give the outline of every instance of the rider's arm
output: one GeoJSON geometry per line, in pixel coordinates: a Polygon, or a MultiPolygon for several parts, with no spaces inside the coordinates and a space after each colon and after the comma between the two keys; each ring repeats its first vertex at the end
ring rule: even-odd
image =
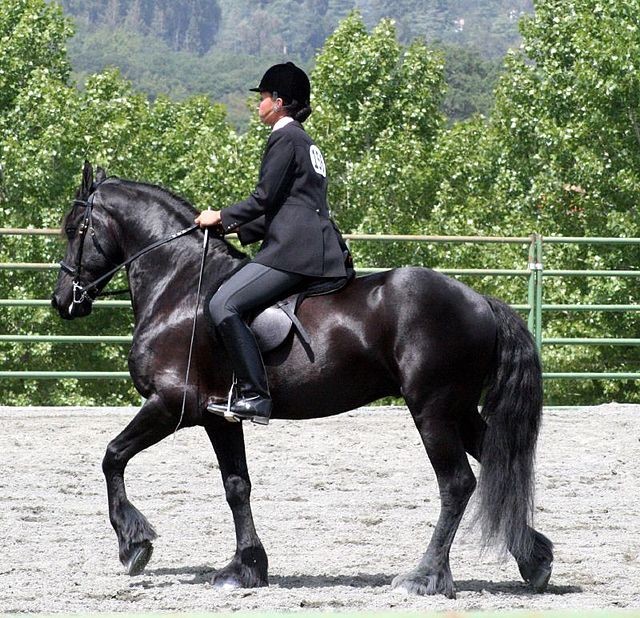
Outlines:
{"type": "Polygon", "coordinates": [[[290,139],[284,131],[275,131],[269,140],[262,164],[259,182],[250,196],[244,200],[221,210],[221,218],[224,232],[228,233],[245,224],[265,214],[269,207],[277,206],[282,202],[287,187],[290,183],[292,166],[295,151],[290,139]]]}

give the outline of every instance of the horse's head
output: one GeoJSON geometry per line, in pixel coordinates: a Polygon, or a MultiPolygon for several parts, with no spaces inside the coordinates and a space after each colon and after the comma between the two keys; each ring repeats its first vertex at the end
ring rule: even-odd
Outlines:
{"type": "Polygon", "coordinates": [[[98,168],[94,179],[92,166],[86,161],[83,170],[82,184],[78,190],[71,209],[63,219],[62,230],[67,239],[67,248],[52,298],[52,305],[64,320],[87,316],[91,311],[93,302],[100,291],[108,282],[110,277],[100,281],[97,286],[91,285],[111,269],[118,258],[118,250],[108,216],[98,197],[97,188],[107,179],[104,170],[98,168]]]}

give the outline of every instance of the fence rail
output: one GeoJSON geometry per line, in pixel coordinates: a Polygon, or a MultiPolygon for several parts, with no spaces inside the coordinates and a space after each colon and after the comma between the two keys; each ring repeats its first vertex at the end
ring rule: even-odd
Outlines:
{"type": "MultiPolygon", "coordinates": [[[[596,337],[592,338],[574,337],[544,337],[543,332],[543,314],[551,312],[579,313],[584,312],[640,312],[640,304],[552,304],[543,302],[543,283],[545,277],[604,277],[617,278],[640,277],[640,270],[624,269],[607,270],[597,269],[544,269],[543,245],[562,244],[640,246],[640,238],[619,238],[543,237],[536,234],[518,237],[345,234],[347,242],[406,242],[440,244],[446,243],[499,244],[520,244],[527,250],[526,267],[506,269],[500,268],[451,268],[435,269],[444,274],[459,276],[521,277],[526,282],[527,302],[511,306],[527,314],[528,325],[540,350],[544,346],[639,346],[640,339],[635,337],[596,337]]],[[[7,342],[28,345],[34,343],[67,344],[71,343],[120,345],[131,343],[131,336],[111,335],[57,335],[8,333],[0,335],[0,343],[7,342]]],[[[0,371],[0,378],[40,379],[127,379],[128,372],[110,371],[0,371]]],[[[544,372],[544,379],[575,379],[640,380],[640,372],[591,372],[544,372]]],[[[23,271],[57,271],[60,265],[53,263],[2,262],[0,270],[23,271]]],[[[0,228],[0,235],[61,237],[58,229],[32,229],[0,228]]],[[[51,302],[46,299],[0,298],[0,307],[47,307],[51,302]]],[[[130,302],[123,300],[104,300],[95,302],[95,307],[111,309],[131,306],[130,302]]],[[[357,273],[365,274],[387,270],[386,268],[360,268],[357,273]]]]}

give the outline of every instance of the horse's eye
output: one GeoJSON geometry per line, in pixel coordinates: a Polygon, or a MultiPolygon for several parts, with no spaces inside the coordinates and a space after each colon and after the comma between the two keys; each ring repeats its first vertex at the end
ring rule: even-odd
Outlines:
{"type": "Polygon", "coordinates": [[[76,231],[76,227],[74,226],[68,226],[64,229],[68,239],[71,240],[75,235],[76,231]]]}

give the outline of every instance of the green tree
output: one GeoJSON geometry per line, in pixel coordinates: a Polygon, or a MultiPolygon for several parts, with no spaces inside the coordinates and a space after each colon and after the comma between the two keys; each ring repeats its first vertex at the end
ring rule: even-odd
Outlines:
{"type": "Polygon", "coordinates": [[[451,123],[469,118],[478,113],[488,117],[494,102],[493,91],[497,84],[498,78],[503,64],[502,60],[496,60],[488,59],[475,50],[455,45],[444,45],[442,49],[445,60],[445,79],[447,86],[447,91],[443,106],[443,111],[451,123]]]}
{"type": "Polygon", "coordinates": [[[30,80],[33,73],[39,70],[45,71],[54,79],[64,81],[71,70],[66,57],[65,43],[72,32],[70,20],[64,18],[58,5],[38,0],[12,0],[3,3],[0,9],[0,117],[13,107],[14,99],[30,80]]]}
{"type": "Polygon", "coordinates": [[[215,43],[221,23],[221,10],[217,0],[182,0],[178,2],[171,0],[84,0],[80,3],[76,0],[59,0],[64,9],[84,22],[97,28],[106,27],[112,28],[124,26],[128,30],[143,36],[151,34],[159,37],[174,50],[185,50],[200,55],[208,51],[215,43]]]}
{"type": "Polygon", "coordinates": [[[536,15],[523,20],[524,50],[509,55],[497,89],[495,106],[487,124],[476,121],[455,126],[439,136],[436,155],[441,181],[437,206],[445,212],[473,199],[486,205],[483,230],[496,232],[495,224],[500,222],[505,233],[524,227],[547,234],[624,236],[639,234],[637,196],[640,186],[640,134],[637,128],[637,102],[640,98],[640,73],[635,69],[640,52],[640,19],[635,2],[582,0],[547,0],[536,5],[536,15]],[[468,146],[461,148],[455,144],[456,139],[468,146]]]}
{"type": "MultiPolygon", "coordinates": [[[[640,50],[640,17],[636,3],[623,0],[547,0],[536,3],[536,15],[522,21],[523,50],[509,54],[489,124],[484,128],[474,123],[452,128],[438,141],[441,182],[433,215],[447,217],[459,211],[458,220],[471,220],[478,231],[516,235],[532,229],[548,236],[640,236],[637,196],[640,189],[640,139],[636,118],[640,96],[640,72],[636,69],[640,50]],[[468,137],[470,148],[459,149],[459,139],[468,137]]],[[[546,302],[617,303],[640,302],[637,279],[597,280],[579,277],[564,280],[546,279],[546,302]]],[[[554,249],[547,257],[547,268],[633,269],[640,261],[639,251],[621,247],[588,249],[578,245],[554,249]]],[[[603,348],[545,349],[548,370],[567,365],[569,359],[577,371],[590,368],[638,370],[640,358],[637,348],[603,348]]],[[[638,316],[596,312],[571,321],[564,315],[547,323],[547,336],[601,336],[616,332],[631,336],[640,330],[638,316]]],[[[609,398],[630,399],[625,382],[582,382],[571,394],[591,401],[609,398]]],[[[558,399],[569,395],[564,385],[550,383],[549,396],[558,399]]]]}
{"type": "MultiPolygon", "coordinates": [[[[539,0],[536,15],[523,24],[524,49],[509,55],[489,120],[477,117],[447,125],[441,112],[444,94],[443,55],[418,43],[402,47],[392,22],[383,19],[370,33],[357,13],[349,16],[326,42],[312,73],[314,113],[307,124],[328,162],[332,209],[344,231],[412,233],[518,235],[536,231],[546,235],[640,236],[637,201],[640,164],[639,96],[640,20],[631,0],[539,0]]],[[[85,79],[81,91],[71,84],[64,46],[69,29],[59,10],[44,0],[5,0],[0,7],[0,111],[0,226],[56,226],[74,192],[85,156],[114,174],[166,185],[198,205],[224,206],[248,194],[255,182],[267,130],[253,115],[248,131],[241,136],[229,126],[224,108],[200,96],[176,102],[160,95],[149,100],[113,69],[85,79]],[[28,26],[32,20],[40,34],[32,39],[28,26]]],[[[497,266],[522,268],[522,250],[511,248],[481,252],[475,247],[360,245],[354,246],[359,265],[497,266]]],[[[0,347],[5,367],[125,369],[123,350],[115,348],[64,348],[49,343],[28,347],[4,343],[0,347]]],[[[131,402],[135,396],[124,383],[77,383],[3,383],[2,402],[131,402]]],[[[0,308],[0,319],[9,333],[130,332],[130,312],[102,314],[98,319],[63,324],[46,311],[0,308]]],[[[609,281],[545,278],[545,299],[549,302],[640,302],[636,279],[609,281]]],[[[630,349],[544,349],[547,368],[638,370],[640,352],[630,349]]],[[[627,336],[640,330],[637,315],[584,314],[580,319],[562,315],[546,325],[546,335],[627,336]]],[[[545,255],[546,267],[637,268],[640,256],[626,248],[588,250],[576,245],[545,255]]],[[[597,382],[571,387],[550,383],[547,393],[554,402],[631,399],[624,382],[597,382]]],[[[62,247],[35,240],[2,238],[0,261],[56,261],[62,247]]],[[[0,280],[0,297],[41,297],[51,286],[50,274],[7,272],[0,280]]],[[[522,284],[473,281],[474,287],[522,303],[522,284]]],[[[224,57],[244,90],[263,70],[231,56],[224,57]]],[[[114,37],[126,55],[134,43],[123,34],[114,37]]],[[[327,15],[346,3],[316,2],[327,15]]],[[[200,75],[205,90],[221,90],[224,81],[205,82],[200,75]]],[[[251,4],[236,5],[237,16],[249,17],[251,4]]],[[[148,83],[161,72],[149,62],[148,83]]],[[[153,3],[138,3],[145,20],[153,3]]],[[[117,5],[123,17],[126,3],[117,5]]],[[[201,60],[213,65],[212,56],[201,60]]]]}
{"type": "Polygon", "coordinates": [[[423,230],[433,187],[429,179],[428,152],[444,119],[439,112],[444,88],[441,57],[418,42],[404,50],[398,45],[394,24],[384,19],[369,35],[358,12],[343,21],[319,54],[312,77],[314,88],[313,104],[315,111],[309,122],[310,129],[326,154],[330,176],[330,194],[332,207],[343,229],[386,232],[423,230]]]}
{"type": "MultiPolygon", "coordinates": [[[[74,194],[84,157],[105,168],[112,174],[159,183],[181,192],[197,204],[222,203],[239,193],[236,183],[241,183],[245,176],[227,170],[239,170],[247,152],[243,142],[227,124],[224,109],[200,97],[176,104],[162,98],[152,103],[113,70],[89,78],[81,92],[67,81],[68,67],[63,52],[56,63],[36,67],[30,50],[20,48],[14,40],[4,48],[3,63],[17,74],[1,95],[12,104],[0,117],[0,168],[2,172],[2,201],[0,205],[0,227],[56,227],[74,194]]],[[[57,344],[0,344],[3,368],[64,369],[84,367],[96,370],[125,370],[126,354],[122,348],[97,346],[62,347],[57,344]]],[[[137,397],[126,382],[85,383],[76,381],[24,382],[12,380],[2,384],[2,403],[130,403],[137,397]]],[[[83,322],[63,323],[45,309],[0,308],[3,332],[52,334],[130,332],[131,316],[128,310],[109,312],[83,322]]],[[[0,261],[54,262],[60,258],[63,245],[42,239],[2,237],[0,261]]],[[[52,286],[51,273],[8,271],[0,280],[0,298],[42,298],[52,286]]],[[[46,14],[48,21],[36,21],[45,32],[64,32],[57,27],[66,24],[58,11],[47,12],[44,0],[28,3],[37,18],[46,14]]],[[[3,3],[1,13],[15,15],[27,5],[23,0],[3,3]]],[[[20,19],[27,22],[34,17],[24,9],[20,19]]],[[[32,43],[26,36],[21,38],[26,46],[32,43]]],[[[17,19],[17,31],[23,25],[17,19]]]]}

